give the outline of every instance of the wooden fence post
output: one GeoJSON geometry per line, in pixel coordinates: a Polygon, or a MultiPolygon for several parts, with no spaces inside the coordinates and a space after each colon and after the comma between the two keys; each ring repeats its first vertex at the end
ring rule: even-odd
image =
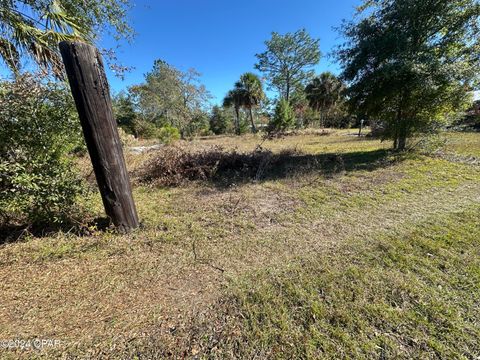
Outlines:
{"type": "Polygon", "coordinates": [[[112,109],[108,83],[100,53],[94,46],[79,42],[61,42],[59,46],[72,92],[80,118],[81,124],[106,213],[111,219],[114,225],[122,232],[127,232],[139,226],[138,218],[132,194],[131,187],[123,153],[122,147],[112,109]]]}

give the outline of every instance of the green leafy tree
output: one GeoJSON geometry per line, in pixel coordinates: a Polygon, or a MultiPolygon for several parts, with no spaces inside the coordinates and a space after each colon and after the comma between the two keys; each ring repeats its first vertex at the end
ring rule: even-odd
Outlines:
{"type": "Polygon", "coordinates": [[[342,81],[330,72],[324,72],[310,82],[305,89],[305,94],[310,107],[315,111],[320,114],[320,126],[325,126],[335,114],[335,110],[340,107],[344,100],[345,86],[342,81]]]}
{"type": "Polygon", "coordinates": [[[316,119],[316,115],[315,111],[310,108],[309,103],[307,99],[304,91],[297,90],[292,93],[290,97],[290,104],[294,112],[296,121],[296,128],[302,128],[307,127],[313,124],[316,119]]]}
{"type": "Polygon", "coordinates": [[[266,51],[256,55],[258,62],[254,67],[264,73],[269,82],[270,86],[278,90],[281,97],[288,101],[292,92],[297,88],[303,88],[306,81],[308,81],[313,75],[312,67],[317,64],[320,60],[321,55],[319,47],[319,40],[311,37],[304,28],[293,33],[286,33],[284,36],[273,31],[271,39],[265,42],[266,47],[266,51]]]}
{"type": "Polygon", "coordinates": [[[112,97],[112,101],[113,109],[117,124],[124,129],[127,133],[135,135],[135,137],[138,137],[136,130],[137,115],[134,102],[129,94],[124,91],[122,91],[112,97]]]}
{"type": "Polygon", "coordinates": [[[274,114],[269,124],[269,132],[279,132],[284,131],[295,126],[295,114],[289,102],[285,99],[280,99],[275,107],[274,114]]]}
{"type": "Polygon", "coordinates": [[[214,106],[212,109],[212,112],[209,119],[209,126],[211,131],[216,135],[218,135],[226,133],[228,129],[229,125],[229,119],[224,109],[218,106],[214,106]]]}
{"type": "Polygon", "coordinates": [[[480,4],[475,0],[368,0],[360,9],[358,20],[346,24],[342,29],[347,41],[338,49],[337,54],[343,68],[343,76],[349,83],[350,104],[356,112],[365,114],[372,120],[382,120],[385,124],[384,137],[393,139],[395,149],[402,150],[406,148],[407,138],[420,131],[426,131],[448,119],[449,115],[463,108],[470,96],[470,91],[479,86],[480,49],[479,24],[480,4]]]}
{"type": "Polygon", "coordinates": [[[162,60],[155,60],[152,70],[145,75],[145,81],[140,84],[132,86],[129,90],[133,97],[142,118],[147,121],[161,126],[169,122],[172,124],[177,121],[180,116],[178,109],[183,107],[180,90],[180,71],[162,60]]]}
{"type": "Polygon", "coordinates": [[[200,82],[200,75],[195,69],[190,69],[184,72],[161,60],[156,60],[152,71],[146,74],[144,83],[131,87],[130,90],[135,100],[136,105],[142,118],[147,121],[155,124],[160,127],[168,124],[179,129],[182,136],[191,135],[192,123],[205,114],[211,95],[200,82]]]}
{"type": "Polygon", "coordinates": [[[134,136],[137,138],[145,139],[149,139],[158,138],[159,136],[159,127],[158,127],[154,124],[141,118],[137,118],[135,121],[134,126],[134,136]]]}
{"type": "MultiPolygon", "coordinates": [[[[31,58],[44,70],[51,71],[60,77],[63,69],[57,43],[66,40],[81,40],[94,43],[102,32],[110,32],[117,38],[130,38],[133,33],[125,20],[128,7],[128,0],[21,0],[0,0],[0,57],[15,74],[19,73],[22,57],[31,58]]],[[[114,66],[114,70],[120,71],[125,69],[119,66],[114,66]]],[[[107,55],[113,55],[112,51],[106,51],[107,55]]]]}
{"type": "Polygon", "coordinates": [[[112,98],[113,109],[117,124],[121,128],[128,134],[132,134],[135,138],[150,139],[162,137],[160,135],[160,128],[153,123],[145,120],[141,117],[134,100],[134,96],[129,92],[121,91],[112,98]]]}
{"type": "Polygon", "coordinates": [[[209,134],[209,116],[208,112],[204,111],[197,112],[189,123],[185,134],[190,137],[195,136],[204,136],[209,134]]]}

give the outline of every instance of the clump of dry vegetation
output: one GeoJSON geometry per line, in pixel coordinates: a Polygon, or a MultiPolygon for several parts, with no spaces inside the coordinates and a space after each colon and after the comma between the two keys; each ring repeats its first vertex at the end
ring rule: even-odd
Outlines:
{"type": "Polygon", "coordinates": [[[335,132],[335,131],[331,129],[318,129],[311,128],[307,129],[282,131],[273,131],[267,134],[265,138],[270,139],[283,138],[291,136],[307,135],[316,136],[329,136],[336,133],[335,132]]]}
{"type": "Polygon", "coordinates": [[[226,179],[249,180],[258,180],[263,178],[269,171],[278,170],[278,165],[284,165],[290,161],[296,156],[302,154],[296,149],[285,149],[278,153],[260,148],[250,152],[240,152],[236,150],[226,150],[220,146],[215,146],[205,149],[193,151],[181,146],[170,146],[164,148],[141,169],[138,177],[141,183],[151,184],[161,186],[177,186],[189,181],[202,180],[216,180],[221,182],[226,179]]]}

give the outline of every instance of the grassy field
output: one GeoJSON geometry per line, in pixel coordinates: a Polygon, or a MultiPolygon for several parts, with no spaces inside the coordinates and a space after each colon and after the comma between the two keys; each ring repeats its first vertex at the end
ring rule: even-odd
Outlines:
{"type": "MultiPolygon", "coordinates": [[[[0,339],[58,339],[61,345],[35,350],[0,350],[0,358],[169,358],[272,358],[391,359],[403,358],[478,359],[480,352],[480,133],[448,133],[443,150],[429,156],[420,153],[392,154],[387,142],[353,136],[355,130],[302,133],[264,142],[256,136],[205,138],[177,145],[192,151],[208,153],[212,146],[220,146],[222,151],[251,152],[259,147],[271,151],[253,175],[245,169],[167,187],[141,182],[141,172],[158,153],[125,155],[134,181],[134,194],[143,228],[127,236],[98,230],[85,237],[62,231],[41,237],[28,236],[0,246],[0,339]]],[[[101,200],[97,196],[90,200],[94,211],[101,216],[101,200]]],[[[85,176],[89,175],[88,158],[81,161],[85,176]]]]}

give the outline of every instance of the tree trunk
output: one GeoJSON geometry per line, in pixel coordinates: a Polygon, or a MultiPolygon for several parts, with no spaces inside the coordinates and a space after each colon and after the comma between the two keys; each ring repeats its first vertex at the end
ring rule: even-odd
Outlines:
{"type": "Polygon", "coordinates": [[[126,232],[138,227],[139,223],[125,162],[122,147],[112,109],[109,88],[100,54],[95,47],[81,42],[60,42],[60,49],[77,109],[98,185],[106,212],[119,231],[126,232]]]}
{"type": "Polygon", "coordinates": [[[287,74],[286,85],[286,91],[285,98],[287,102],[289,102],[290,92],[290,79],[288,75],[287,74]]]}
{"type": "Polygon", "coordinates": [[[257,132],[254,121],[253,112],[252,107],[249,107],[249,113],[251,122],[252,132],[252,133],[256,133],[257,132]]]}
{"type": "Polygon", "coordinates": [[[239,108],[237,107],[235,107],[236,118],[235,131],[237,135],[240,135],[240,119],[239,108]]]}
{"type": "Polygon", "coordinates": [[[399,125],[398,139],[397,144],[397,150],[401,151],[405,150],[406,146],[407,134],[407,126],[405,122],[405,120],[401,121],[399,125]]]}
{"type": "Polygon", "coordinates": [[[393,144],[394,150],[399,150],[399,140],[400,132],[401,114],[402,106],[402,102],[400,99],[398,106],[395,122],[394,120],[394,136],[393,134],[394,142],[394,146],[393,144]]]}

